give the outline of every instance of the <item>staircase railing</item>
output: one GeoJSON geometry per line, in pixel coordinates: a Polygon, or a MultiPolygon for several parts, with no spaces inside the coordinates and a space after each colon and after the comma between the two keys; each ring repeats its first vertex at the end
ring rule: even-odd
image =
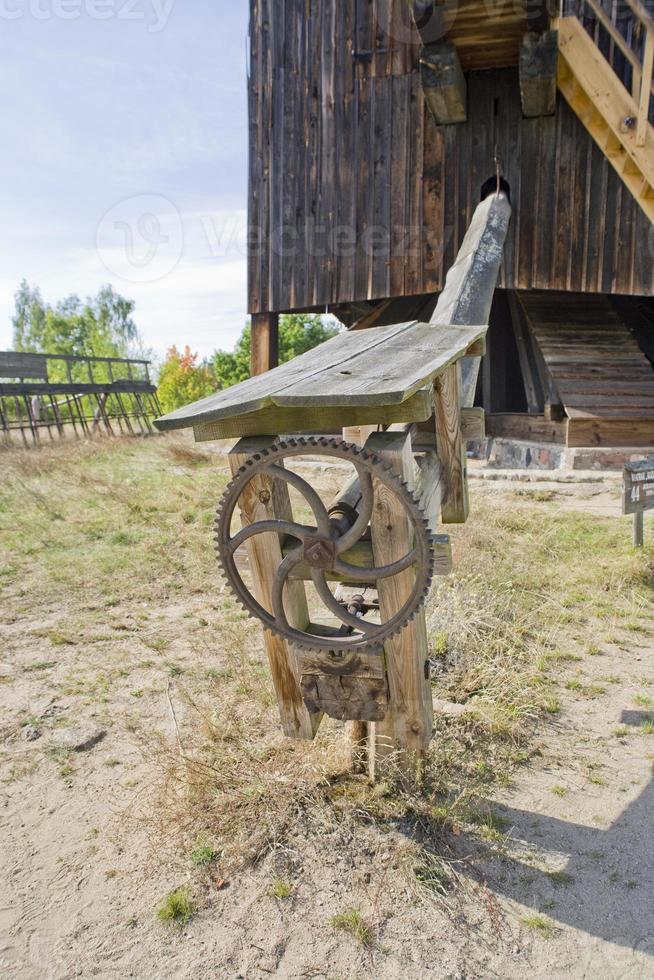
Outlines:
{"type": "Polygon", "coordinates": [[[638,108],[636,116],[628,122],[636,129],[636,144],[642,147],[645,143],[648,120],[654,122],[654,83],[653,79],[654,59],[654,0],[564,0],[562,13],[566,16],[576,16],[583,25],[622,82],[630,92],[638,108]]]}

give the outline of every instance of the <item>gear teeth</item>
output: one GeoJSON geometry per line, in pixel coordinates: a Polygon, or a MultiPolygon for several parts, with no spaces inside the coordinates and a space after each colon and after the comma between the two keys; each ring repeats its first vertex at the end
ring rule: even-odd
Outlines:
{"type": "Polygon", "coordinates": [[[277,625],[273,617],[258,604],[241,579],[231,558],[224,554],[222,545],[229,540],[229,527],[241,493],[257,471],[273,457],[277,459],[304,455],[314,450],[345,460],[354,460],[369,471],[379,471],[378,478],[387,484],[406,505],[417,533],[422,539],[422,560],[418,562],[416,585],[406,612],[390,626],[381,629],[379,634],[353,637],[348,649],[352,651],[379,648],[388,639],[399,634],[415,617],[427,600],[435,568],[434,535],[415,495],[390,464],[376,454],[337,437],[301,437],[284,440],[279,439],[266,448],[258,451],[245,461],[228,485],[219,503],[213,527],[215,548],[223,576],[230,585],[238,603],[250,617],[260,620],[266,631],[279,635],[299,648],[308,650],[329,649],[329,640],[322,637],[323,643],[317,643],[317,637],[294,629],[288,630],[277,625]]]}

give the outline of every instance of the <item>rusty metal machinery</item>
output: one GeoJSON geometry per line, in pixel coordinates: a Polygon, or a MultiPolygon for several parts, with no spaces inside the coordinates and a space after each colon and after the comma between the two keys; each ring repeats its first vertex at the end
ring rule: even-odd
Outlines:
{"type": "Polygon", "coordinates": [[[337,438],[305,437],[276,442],[249,458],[229,483],[219,507],[215,527],[216,549],[225,575],[241,605],[265,627],[300,648],[342,655],[359,651],[378,651],[387,639],[402,630],[423,605],[429,592],[434,566],[433,540],[429,525],[413,494],[396,473],[375,454],[337,438]],[[254,479],[263,476],[295,490],[312,516],[312,524],[274,518],[256,521],[233,532],[233,521],[240,499],[254,479]],[[369,527],[377,495],[392,493],[400,502],[413,531],[413,544],[408,553],[390,565],[375,565],[369,527]],[[242,578],[236,552],[256,536],[274,533],[279,536],[282,558],[271,585],[271,608],[264,608],[242,578]],[[285,465],[301,456],[352,464],[354,477],[331,505],[325,503],[309,481],[285,465]],[[311,580],[322,606],[337,626],[314,623],[303,626],[289,622],[284,602],[286,585],[297,579],[311,580]],[[370,599],[370,588],[411,568],[415,571],[415,581],[407,601],[388,619],[374,599],[370,599]],[[341,581],[357,587],[354,591],[341,586],[333,593],[328,583],[341,581]]]}

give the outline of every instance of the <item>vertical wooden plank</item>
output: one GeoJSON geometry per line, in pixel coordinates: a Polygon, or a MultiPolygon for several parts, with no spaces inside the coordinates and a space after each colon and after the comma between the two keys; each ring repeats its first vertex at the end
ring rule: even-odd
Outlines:
{"type": "Polygon", "coordinates": [[[458,126],[444,126],[443,131],[445,154],[445,162],[444,171],[447,177],[444,187],[444,251],[442,280],[441,289],[444,284],[446,272],[454,262],[458,253],[461,243],[458,233],[457,216],[457,192],[459,177],[458,135],[458,126]]]}
{"type": "Polygon", "coordinates": [[[333,300],[344,298],[348,301],[354,298],[356,238],[356,221],[355,216],[357,180],[357,133],[358,103],[357,84],[353,57],[354,45],[355,3],[338,4],[338,14],[337,91],[342,91],[342,95],[337,97],[337,130],[339,134],[337,145],[338,197],[337,206],[338,210],[337,233],[335,244],[337,255],[337,293],[333,300]]]}
{"type": "Polygon", "coordinates": [[[570,135],[573,144],[572,187],[569,224],[571,232],[568,263],[567,288],[574,291],[582,291],[583,285],[587,229],[587,171],[588,159],[587,142],[583,132],[579,127],[575,127],[570,135]]]}
{"type": "MultiPolygon", "coordinates": [[[[264,630],[264,641],[278,703],[280,718],[284,732],[288,737],[309,740],[314,737],[322,716],[309,714],[302,699],[295,659],[284,639],[264,630]]],[[[292,514],[287,487],[264,474],[259,474],[247,485],[239,503],[243,526],[259,521],[273,519],[288,520],[292,514]]],[[[279,536],[274,534],[256,535],[246,543],[255,597],[264,608],[271,609],[271,591],[274,575],[282,559],[279,536]]],[[[287,616],[292,624],[305,629],[309,619],[303,583],[294,583],[287,591],[287,616]]],[[[230,470],[234,476],[248,458],[263,446],[269,445],[271,440],[267,438],[242,439],[229,453],[230,470]]]]}
{"type": "Polygon", "coordinates": [[[261,88],[261,50],[263,33],[261,22],[261,0],[250,0],[250,20],[249,27],[250,49],[250,78],[248,88],[248,142],[249,146],[248,191],[248,281],[247,290],[249,311],[259,311],[261,287],[260,274],[261,269],[260,250],[263,244],[261,204],[262,181],[261,152],[263,138],[261,112],[263,94],[261,88]]]}
{"type": "Polygon", "coordinates": [[[375,89],[373,124],[373,214],[372,225],[373,231],[371,277],[369,283],[368,295],[377,298],[387,298],[390,294],[390,277],[391,169],[391,144],[392,80],[383,76],[372,83],[375,89]]]}
{"type": "Polygon", "coordinates": [[[305,259],[307,263],[305,280],[307,289],[306,301],[308,306],[317,305],[318,297],[324,293],[323,264],[316,255],[316,241],[320,207],[321,157],[321,85],[320,66],[321,24],[320,11],[325,0],[318,0],[308,6],[308,51],[305,69],[308,73],[307,84],[307,99],[309,114],[307,140],[307,177],[308,187],[306,205],[305,259]]]}
{"type": "MultiPolygon", "coordinates": [[[[295,144],[293,150],[296,160],[295,168],[296,176],[296,199],[294,203],[294,224],[296,236],[297,252],[294,263],[295,303],[301,307],[306,304],[308,263],[306,235],[307,223],[307,193],[308,183],[307,136],[309,125],[309,107],[306,62],[308,41],[307,37],[308,25],[303,5],[296,2],[294,14],[296,22],[296,50],[293,74],[295,80],[294,93],[295,121],[295,144]]],[[[283,308],[290,308],[290,303],[283,308]]]]}
{"type": "MultiPolygon", "coordinates": [[[[498,117],[503,136],[499,141],[502,160],[503,174],[511,189],[511,201],[520,200],[522,177],[522,109],[515,75],[508,72],[498,72],[502,77],[502,95],[498,110],[498,117]]],[[[506,289],[515,288],[516,271],[519,260],[519,238],[522,215],[514,211],[505,242],[504,253],[499,285],[506,289]]]]}
{"type": "Polygon", "coordinates": [[[389,296],[405,296],[406,253],[408,236],[407,219],[408,181],[407,148],[410,138],[409,101],[409,78],[405,76],[392,79],[391,84],[392,114],[391,170],[391,256],[389,296]]]}
{"type": "Polygon", "coordinates": [[[284,261],[281,252],[283,224],[283,196],[285,163],[284,154],[284,49],[285,7],[284,2],[272,2],[270,7],[272,75],[271,104],[271,153],[269,162],[271,179],[270,210],[270,245],[271,249],[270,300],[270,309],[282,309],[284,270],[284,261]]]}
{"type": "Polygon", "coordinates": [[[605,204],[603,211],[603,257],[599,292],[609,293],[613,291],[614,275],[615,238],[619,224],[619,214],[621,206],[621,200],[622,182],[611,166],[605,161],[607,168],[607,174],[605,204]]]}
{"type": "Polygon", "coordinates": [[[538,185],[538,202],[534,210],[536,248],[535,252],[536,264],[534,279],[531,284],[532,288],[549,288],[554,249],[554,206],[557,190],[558,176],[555,170],[555,159],[557,143],[557,116],[541,117],[537,120],[541,137],[539,158],[535,172],[538,185]]]}
{"type": "Polygon", "coordinates": [[[442,523],[466,523],[469,512],[466,448],[461,429],[459,366],[455,363],[436,379],[434,386],[435,424],[438,455],[443,466],[444,478],[444,490],[442,504],[442,523]]]}
{"type": "Polygon", "coordinates": [[[535,228],[538,205],[537,193],[538,185],[533,176],[537,172],[539,147],[539,119],[523,119],[521,123],[522,137],[522,155],[521,168],[525,174],[529,174],[531,178],[522,180],[518,193],[514,198],[518,205],[516,209],[520,215],[517,278],[519,288],[533,288],[534,280],[534,268],[536,260],[535,249],[535,228]]]}
{"type": "MultiPolygon", "coordinates": [[[[390,709],[385,721],[374,724],[374,748],[376,765],[380,768],[391,755],[391,767],[408,776],[415,773],[431,740],[433,725],[433,711],[429,673],[426,621],[423,609],[401,633],[384,644],[390,695],[390,709]]],[[[375,504],[371,521],[371,530],[374,560],[379,564],[390,563],[406,555],[413,545],[410,523],[397,498],[382,485],[375,483],[375,504]]],[[[381,456],[411,487],[414,482],[414,467],[410,437],[407,433],[388,432],[375,434],[368,439],[365,447],[381,456]]],[[[400,609],[410,594],[415,580],[413,571],[409,570],[378,583],[380,607],[383,618],[388,618],[400,609]]]]}
{"type": "Polygon", "coordinates": [[[442,127],[437,126],[430,113],[426,111],[424,115],[425,138],[424,157],[423,213],[424,219],[423,270],[423,288],[425,292],[435,292],[440,289],[443,252],[443,202],[444,180],[443,168],[444,146],[442,127]]]}
{"type": "Polygon", "coordinates": [[[424,236],[423,231],[423,189],[424,167],[424,97],[419,75],[409,76],[409,108],[410,130],[408,167],[409,185],[409,226],[411,230],[410,245],[405,282],[407,295],[416,295],[422,292],[422,245],[424,236]]]}
{"type": "Polygon", "coordinates": [[[335,275],[334,256],[329,246],[330,234],[335,225],[337,206],[335,193],[337,180],[336,165],[336,153],[339,137],[335,124],[336,118],[336,74],[338,70],[335,51],[336,29],[336,6],[332,3],[323,3],[323,20],[321,32],[321,125],[320,140],[322,164],[320,181],[321,187],[318,223],[320,230],[318,236],[319,260],[323,267],[324,289],[320,296],[331,297],[335,275]]]}
{"type": "Polygon", "coordinates": [[[296,238],[297,231],[296,212],[298,158],[296,133],[297,129],[297,87],[296,62],[296,22],[295,11],[297,0],[277,0],[283,13],[284,42],[282,52],[283,61],[280,77],[282,108],[281,112],[283,121],[281,139],[283,167],[284,171],[280,187],[280,211],[279,262],[277,303],[273,308],[293,308],[297,305],[296,270],[300,253],[299,243],[296,238]]]}
{"type": "Polygon", "coordinates": [[[357,247],[355,263],[354,300],[369,299],[368,293],[369,273],[371,262],[369,232],[372,200],[370,159],[371,141],[371,122],[373,91],[373,82],[368,78],[361,78],[358,84],[357,155],[356,236],[357,247]]]}

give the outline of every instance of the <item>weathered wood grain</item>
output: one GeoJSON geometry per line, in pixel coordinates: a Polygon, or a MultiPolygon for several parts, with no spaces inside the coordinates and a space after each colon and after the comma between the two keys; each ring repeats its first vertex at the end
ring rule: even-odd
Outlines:
{"type": "Polygon", "coordinates": [[[441,41],[424,47],[421,56],[421,77],[426,103],[437,125],[462,123],[466,121],[467,111],[467,85],[456,48],[450,41],[441,41]]]}
{"type": "MultiPolygon", "coordinates": [[[[567,294],[534,292],[520,295],[520,305],[526,315],[530,332],[535,339],[567,415],[576,420],[593,419],[646,421],[654,417],[654,371],[621,313],[606,296],[584,297],[567,294]]],[[[568,433],[576,438],[589,438],[592,430],[574,426],[568,433]]]]}
{"type": "MultiPolygon", "coordinates": [[[[300,689],[297,664],[284,639],[264,630],[264,640],[277,699],[283,731],[289,737],[297,739],[312,739],[316,733],[322,717],[318,714],[311,714],[305,706],[300,689]]],[[[275,519],[287,520],[292,519],[290,500],[286,485],[263,474],[257,474],[247,485],[239,503],[243,526],[262,520],[275,519]]],[[[246,544],[255,597],[267,610],[272,608],[271,593],[274,576],[282,559],[279,537],[274,534],[253,536],[246,544]]],[[[310,623],[304,587],[301,582],[293,582],[287,590],[286,611],[290,623],[304,629],[310,623]]],[[[233,474],[259,449],[268,445],[271,440],[247,439],[239,442],[229,453],[230,468],[233,474]]]]}
{"type": "Polygon", "coordinates": [[[444,476],[442,463],[435,452],[427,452],[416,456],[417,471],[416,484],[416,492],[423,512],[433,533],[437,534],[440,523],[442,500],[444,484],[444,476]]]}
{"type": "Polygon", "coordinates": [[[443,467],[444,481],[444,490],[442,498],[442,523],[465,523],[468,517],[469,509],[467,478],[467,456],[461,427],[459,369],[455,363],[436,379],[434,386],[435,417],[437,448],[439,458],[443,467]]]}
{"type": "Polygon", "coordinates": [[[439,128],[426,109],[416,74],[420,44],[374,33],[375,5],[364,0],[348,3],[318,0],[307,8],[303,0],[284,0],[285,20],[271,15],[271,0],[252,0],[250,226],[255,228],[249,260],[249,311],[297,309],[442,290],[446,273],[479,199],[480,186],[494,173],[493,150],[497,142],[517,213],[506,242],[502,287],[523,289],[547,288],[654,296],[654,267],[649,246],[650,222],[630,195],[617,196],[621,180],[563,99],[556,110],[563,123],[522,117],[517,54],[526,30],[545,30],[506,7],[498,22],[509,33],[512,69],[476,71],[465,50],[465,36],[477,38],[470,49],[487,58],[493,45],[508,41],[485,27],[486,47],[480,43],[481,25],[471,28],[466,5],[456,12],[453,40],[468,74],[468,122],[439,128]],[[279,251],[273,225],[284,214],[297,238],[297,248],[279,251]],[[391,250],[370,248],[368,233],[378,215],[391,250]],[[569,170],[560,173],[555,163],[569,141],[569,170]],[[292,134],[283,107],[272,107],[273,97],[280,103],[291,98],[292,134]],[[390,136],[390,153],[384,133],[372,131],[382,119],[390,136]],[[273,139],[272,123],[284,132],[284,146],[273,139]],[[282,152],[292,138],[293,154],[282,152]],[[365,58],[360,46],[374,46],[365,58]]]}
{"type": "MultiPolygon", "coordinates": [[[[374,725],[374,749],[377,766],[383,766],[384,759],[393,756],[393,762],[408,774],[416,769],[432,738],[433,713],[429,675],[427,638],[425,617],[423,609],[404,630],[385,644],[386,662],[390,696],[389,710],[384,721],[374,725]]],[[[412,543],[410,523],[397,498],[378,482],[371,525],[372,541],[375,562],[381,565],[396,561],[410,550],[412,543]]],[[[382,456],[411,487],[413,483],[413,460],[410,437],[407,433],[390,432],[371,436],[365,447],[382,456]]],[[[414,573],[409,571],[378,582],[380,608],[383,619],[388,619],[401,608],[413,588],[414,573]]]]}
{"type": "Polygon", "coordinates": [[[304,702],[313,714],[324,713],[333,718],[344,721],[375,722],[383,720],[388,710],[389,700],[383,650],[361,652],[347,656],[332,655],[328,653],[297,650],[295,654],[301,679],[301,686],[304,702]]]}
{"type": "Polygon", "coordinates": [[[326,406],[316,408],[267,406],[259,411],[222,420],[194,425],[195,440],[200,442],[259,435],[293,434],[298,433],[333,434],[344,428],[375,427],[401,422],[416,422],[428,419],[434,410],[430,390],[422,388],[402,404],[389,406],[356,406],[343,408],[326,406]]]}
{"type": "Polygon", "coordinates": [[[155,424],[162,430],[195,426],[250,414],[272,406],[293,407],[300,409],[326,407],[389,406],[404,403],[465,353],[471,345],[485,335],[487,327],[465,326],[436,326],[413,322],[363,331],[342,333],[316,348],[275,369],[163,417],[155,424]]]}
{"type": "Polygon", "coordinates": [[[553,114],[556,109],[556,99],[557,89],[556,72],[558,56],[558,43],[556,31],[548,31],[541,35],[530,32],[525,35],[520,47],[519,67],[520,90],[523,113],[526,117],[533,117],[553,114]]]}

